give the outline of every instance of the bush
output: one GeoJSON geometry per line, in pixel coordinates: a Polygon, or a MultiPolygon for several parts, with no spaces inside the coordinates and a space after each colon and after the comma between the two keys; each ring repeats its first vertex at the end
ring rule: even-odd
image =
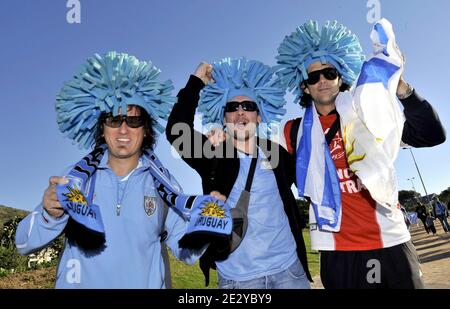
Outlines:
{"type": "Polygon", "coordinates": [[[17,216],[12,219],[4,223],[0,237],[0,277],[6,276],[12,273],[21,272],[31,269],[39,269],[57,265],[59,257],[63,248],[64,236],[62,235],[53,241],[53,243],[45,248],[28,256],[21,256],[15,247],[15,236],[17,227],[22,218],[17,216]]]}
{"type": "Polygon", "coordinates": [[[19,272],[27,270],[28,258],[20,255],[16,249],[14,243],[15,232],[18,224],[22,218],[17,216],[12,219],[4,223],[1,233],[0,240],[0,277],[3,277],[15,272],[19,272]]]}
{"type": "Polygon", "coordinates": [[[28,258],[19,254],[15,247],[11,247],[7,248],[0,246],[0,269],[3,269],[3,271],[0,271],[0,276],[4,276],[10,273],[26,271],[28,263],[28,258]]]}

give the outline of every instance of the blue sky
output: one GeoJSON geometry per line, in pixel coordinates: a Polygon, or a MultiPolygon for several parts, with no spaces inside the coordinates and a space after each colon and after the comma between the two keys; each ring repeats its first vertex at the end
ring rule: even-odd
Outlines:
{"type": "MultiPolygon", "coordinates": [[[[68,24],[66,0],[1,0],[0,5],[0,70],[1,116],[0,125],[2,140],[0,147],[0,203],[12,207],[31,210],[40,202],[50,176],[59,174],[84,155],[87,151],[81,151],[60,133],[57,127],[54,107],[56,95],[64,82],[70,79],[81,63],[94,54],[114,50],[131,54],[142,60],[150,60],[162,70],[161,78],[173,80],[175,88],[174,96],[185,83],[200,61],[215,61],[225,57],[237,57],[244,56],[274,65],[277,48],[284,36],[294,31],[295,27],[310,19],[318,20],[321,24],[327,20],[339,20],[359,36],[366,55],[371,51],[369,36],[371,27],[366,18],[369,9],[366,0],[345,0],[341,1],[265,0],[81,0],[81,24],[68,24]]],[[[446,127],[450,125],[450,93],[446,73],[450,71],[448,32],[450,28],[450,22],[447,15],[450,9],[449,0],[399,0],[393,1],[381,0],[381,14],[393,23],[399,45],[407,57],[405,77],[416,89],[434,105],[446,127]]],[[[428,192],[438,193],[450,186],[450,147],[448,142],[434,148],[413,150],[428,192]]],[[[168,143],[162,135],[155,152],[183,185],[185,192],[200,193],[200,178],[179,159],[173,157],[168,143]]],[[[417,191],[424,193],[409,151],[402,150],[396,163],[400,189],[412,189],[412,183],[406,179],[413,177],[417,191]]],[[[284,120],[302,115],[302,110],[291,102],[292,96],[288,95],[288,112],[284,120]]]]}

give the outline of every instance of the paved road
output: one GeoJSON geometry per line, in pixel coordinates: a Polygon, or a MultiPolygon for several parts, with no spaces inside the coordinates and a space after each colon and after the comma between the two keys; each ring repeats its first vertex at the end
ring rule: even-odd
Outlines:
{"type": "Polygon", "coordinates": [[[432,234],[427,235],[420,221],[420,226],[411,227],[410,233],[411,231],[412,238],[421,262],[421,267],[425,284],[427,288],[441,288],[450,289],[450,233],[445,233],[442,228],[441,224],[436,219],[435,224],[437,230],[437,234],[433,236],[432,234]]]}

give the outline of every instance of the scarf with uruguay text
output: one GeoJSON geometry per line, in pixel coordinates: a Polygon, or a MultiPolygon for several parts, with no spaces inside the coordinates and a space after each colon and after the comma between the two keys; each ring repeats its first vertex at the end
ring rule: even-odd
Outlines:
{"type": "MultiPolygon", "coordinates": [[[[186,195],[173,185],[168,171],[161,163],[154,153],[146,150],[143,155],[149,160],[149,171],[153,178],[156,190],[164,202],[189,222],[186,229],[186,233],[180,241],[180,246],[185,248],[198,249],[212,241],[228,241],[232,231],[232,221],[230,207],[221,201],[209,195],[186,195]]],[[[70,216],[69,222],[70,228],[65,230],[67,239],[74,242],[81,248],[87,250],[97,250],[105,247],[105,230],[99,206],[93,203],[95,187],[96,171],[107,148],[106,144],[96,148],[76,164],[67,174],[68,183],[57,185],[56,189],[58,199],[64,209],[70,216]]]]}
{"type": "MultiPolygon", "coordinates": [[[[336,108],[340,116],[340,122],[347,161],[351,169],[360,179],[378,205],[392,210],[398,204],[398,189],[394,163],[400,148],[404,117],[396,98],[396,91],[403,68],[403,60],[402,55],[396,43],[392,25],[386,19],[382,19],[374,25],[371,36],[375,54],[364,63],[356,85],[352,90],[340,93],[336,100],[336,108]]],[[[310,197],[314,215],[309,224],[317,224],[321,231],[339,232],[342,217],[341,194],[339,179],[325,139],[318,115],[314,107],[308,107],[298,134],[300,140],[296,158],[297,168],[296,174],[299,195],[310,197]]]]}

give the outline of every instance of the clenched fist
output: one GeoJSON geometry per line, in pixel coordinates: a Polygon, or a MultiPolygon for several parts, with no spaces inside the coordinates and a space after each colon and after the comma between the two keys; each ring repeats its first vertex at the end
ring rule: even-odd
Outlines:
{"type": "Polygon", "coordinates": [[[53,217],[58,218],[64,214],[64,210],[59,202],[57,198],[56,189],[56,184],[65,184],[69,181],[64,177],[52,176],[49,180],[49,185],[44,193],[43,200],[43,204],[44,208],[47,212],[49,214],[53,217]]]}
{"type": "Polygon", "coordinates": [[[201,62],[203,63],[200,63],[195,72],[194,75],[201,79],[204,83],[206,86],[210,81],[214,82],[213,78],[212,77],[212,69],[213,71],[212,65],[206,62],[201,62]]]}

